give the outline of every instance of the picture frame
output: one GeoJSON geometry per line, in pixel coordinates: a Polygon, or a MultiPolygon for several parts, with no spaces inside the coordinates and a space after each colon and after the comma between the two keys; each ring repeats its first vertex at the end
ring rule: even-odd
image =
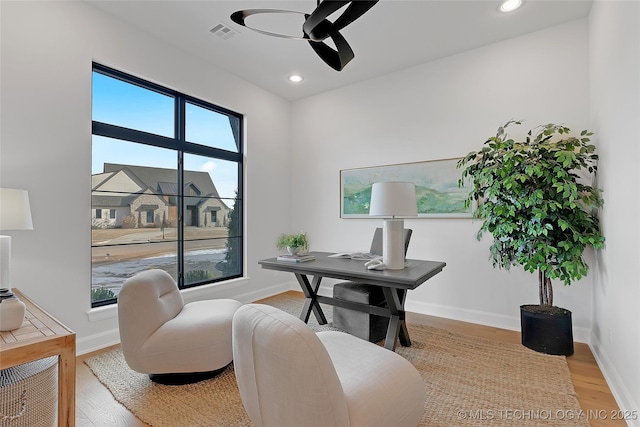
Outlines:
{"type": "Polygon", "coordinates": [[[471,180],[460,188],[458,184],[463,172],[457,169],[456,164],[462,158],[451,158],[417,162],[350,169],[344,169],[340,171],[340,218],[371,218],[368,214],[372,185],[376,182],[413,182],[416,187],[416,196],[418,207],[418,217],[427,218],[472,218],[475,208],[473,202],[468,208],[464,208],[464,201],[468,196],[472,188],[471,180]]]}

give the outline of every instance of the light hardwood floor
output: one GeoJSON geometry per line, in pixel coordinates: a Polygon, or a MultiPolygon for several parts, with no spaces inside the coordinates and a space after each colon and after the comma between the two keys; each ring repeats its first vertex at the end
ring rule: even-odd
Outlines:
{"type": "MultiPolygon", "coordinates": [[[[582,408],[589,417],[592,427],[626,426],[624,421],[612,419],[619,409],[607,384],[587,344],[575,343],[575,354],[566,359],[572,376],[572,381],[582,408]]],[[[81,427],[96,426],[100,427],[115,426],[130,427],[147,426],[114,399],[110,392],[101,384],[84,363],[85,359],[98,353],[110,350],[111,348],[77,357],[76,409],[76,426],[81,427]]],[[[427,325],[459,333],[487,338],[510,343],[520,343],[520,333],[491,327],[412,313],[407,313],[408,322],[427,325]]],[[[295,296],[300,296],[300,292],[290,292],[295,296]]]]}

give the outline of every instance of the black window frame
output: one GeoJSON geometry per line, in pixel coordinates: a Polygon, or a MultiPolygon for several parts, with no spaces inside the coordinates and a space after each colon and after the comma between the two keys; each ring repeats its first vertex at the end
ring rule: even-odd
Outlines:
{"type": "MultiPolygon", "coordinates": [[[[174,138],[92,120],[92,136],[99,136],[157,147],[176,151],[178,158],[178,201],[177,276],[177,283],[180,290],[243,277],[244,271],[244,201],[243,193],[244,163],[244,115],[233,111],[148,81],[101,64],[92,62],[92,71],[174,98],[174,138]],[[237,164],[238,185],[235,197],[234,211],[238,218],[236,235],[228,235],[228,239],[236,239],[238,247],[239,265],[239,272],[228,276],[186,284],[184,278],[185,273],[184,262],[185,243],[192,240],[185,241],[183,228],[185,217],[184,199],[190,195],[184,193],[184,155],[194,155],[233,162],[237,164]],[[186,141],[186,125],[185,106],[188,103],[238,119],[237,134],[237,152],[186,141]]],[[[117,298],[91,302],[92,308],[114,304],[117,298]]]]}

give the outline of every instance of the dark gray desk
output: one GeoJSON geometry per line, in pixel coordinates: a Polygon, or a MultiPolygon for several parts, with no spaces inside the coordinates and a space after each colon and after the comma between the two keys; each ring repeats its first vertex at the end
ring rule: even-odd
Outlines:
{"type": "Polygon", "coordinates": [[[327,320],[320,306],[321,303],[337,306],[390,318],[389,324],[385,340],[385,348],[394,350],[398,339],[403,346],[411,346],[411,341],[406,327],[404,306],[407,291],[416,288],[441,271],[447,263],[442,262],[415,260],[408,260],[409,266],[402,270],[386,270],[382,271],[368,270],[364,267],[365,261],[333,258],[328,257],[332,253],[322,252],[310,252],[316,256],[316,260],[299,263],[284,261],[277,261],[276,257],[258,261],[262,268],[281,271],[290,272],[294,274],[306,297],[300,319],[307,323],[312,311],[320,324],[326,324],[327,320]],[[387,307],[381,307],[336,299],[317,294],[321,281],[324,277],[365,283],[382,287],[387,305],[387,307]],[[311,282],[307,276],[314,276],[311,282]]]}

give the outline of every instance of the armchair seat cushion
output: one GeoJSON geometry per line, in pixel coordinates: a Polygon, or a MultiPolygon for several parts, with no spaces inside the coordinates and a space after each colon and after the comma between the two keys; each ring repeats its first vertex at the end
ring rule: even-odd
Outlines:
{"type": "Polygon", "coordinates": [[[241,306],[240,302],[229,299],[219,299],[193,302],[186,304],[177,316],[163,324],[141,347],[136,358],[144,360],[145,370],[149,373],[169,373],[200,372],[218,369],[228,365],[232,360],[232,346],[231,329],[233,314],[241,306]]]}

